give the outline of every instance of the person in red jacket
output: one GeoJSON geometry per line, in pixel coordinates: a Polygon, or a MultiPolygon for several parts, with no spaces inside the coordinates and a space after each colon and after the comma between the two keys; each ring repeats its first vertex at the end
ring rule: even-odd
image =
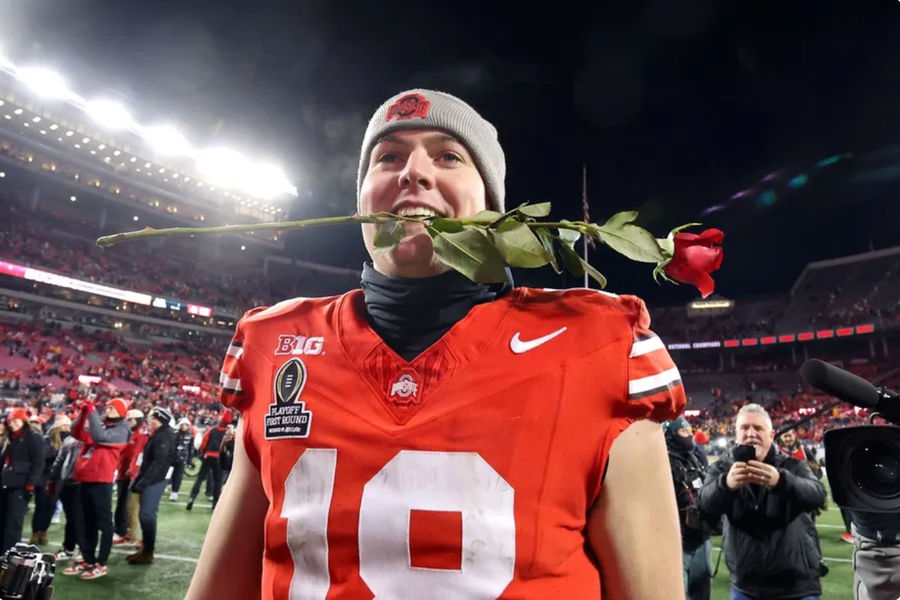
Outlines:
{"type": "Polygon", "coordinates": [[[200,453],[202,460],[201,468],[191,492],[190,498],[186,506],[186,510],[192,510],[193,504],[201,489],[202,484],[206,477],[210,477],[212,482],[213,502],[213,509],[216,505],[222,488],[222,467],[219,459],[221,448],[228,426],[233,420],[233,415],[230,410],[225,409],[220,413],[217,425],[207,430],[201,442],[200,453]]]}
{"type": "Polygon", "coordinates": [[[113,529],[112,510],[112,489],[120,454],[128,442],[130,431],[127,423],[124,419],[128,408],[126,401],[121,398],[113,398],[103,407],[98,406],[96,411],[94,402],[86,401],[72,428],[72,435],[84,443],[74,469],[73,479],[80,483],[79,496],[84,518],[84,528],[82,538],[79,542],[83,559],[62,571],[64,575],[77,575],[82,579],[94,579],[108,574],[106,564],[111,550],[113,529]],[[104,421],[98,414],[99,409],[103,409],[104,421]],[[100,546],[97,554],[98,530],[100,546]]]}
{"type": "Polygon", "coordinates": [[[117,500],[114,518],[114,532],[112,544],[116,546],[121,545],[135,545],[137,541],[139,502],[137,497],[133,498],[129,490],[131,483],[139,469],[137,462],[149,438],[149,431],[145,421],[143,412],[137,409],[131,409],[127,411],[126,417],[131,433],[130,439],[121,454],[119,460],[116,483],[117,493],[117,500]]]}

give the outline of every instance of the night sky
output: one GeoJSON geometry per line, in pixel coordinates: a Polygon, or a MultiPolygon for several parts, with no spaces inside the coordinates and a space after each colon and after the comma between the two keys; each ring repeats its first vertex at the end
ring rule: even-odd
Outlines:
{"type": "MultiPolygon", "coordinates": [[[[486,2],[230,2],[6,0],[0,4],[0,47],[17,63],[53,66],[67,75],[74,90],[115,93],[142,122],[176,119],[194,143],[233,146],[281,158],[302,192],[291,208],[292,218],[351,213],[355,206],[355,173],[363,130],[373,109],[393,93],[418,85],[462,96],[497,126],[508,160],[507,203],[552,201],[556,217],[581,218],[581,165],[587,165],[591,215],[598,221],[621,209],[639,209],[641,224],[660,236],[680,223],[696,220],[725,230],[725,262],[717,277],[717,292],[729,297],[787,291],[807,262],[900,244],[900,3],[885,0],[848,3],[672,0],[592,3],[578,10],[575,4],[543,3],[540,10],[522,10],[526,3],[486,2]]],[[[636,265],[603,248],[592,253],[592,262],[610,278],[610,290],[637,292],[654,304],[676,304],[699,296],[693,289],[652,284],[649,265],[636,265]]],[[[294,256],[357,268],[365,256],[356,228],[340,232],[293,233],[287,243],[294,256]]],[[[519,283],[561,286],[575,283],[546,271],[517,274],[519,283]]]]}

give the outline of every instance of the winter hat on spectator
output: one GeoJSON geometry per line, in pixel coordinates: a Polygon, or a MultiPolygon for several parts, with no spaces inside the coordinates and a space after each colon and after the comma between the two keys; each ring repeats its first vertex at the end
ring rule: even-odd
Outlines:
{"type": "Polygon", "coordinates": [[[680,416],[675,419],[664,424],[665,438],[672,438],[676,436],[679,429],[684,428],[691,428],[690,423],[682,416],[680,416]]]}
{"type": "Polygon", "coordinates": [[[16,419],[22,420],[24,422],[29,422],[29,414],[27,410],[21,407],[17,407],[12,410],[9,414],[6,420],[10,421],[16,419]]]}
{"type": "Polygon", "coordinates": [[[106,405],[115,409],[119,416],[119,418],[124,418],[128,411],[128,405],[126,401],[122,398],[117,397],[108,401],[106,405]]]}
{"type": "Polygon", "coordinates": [[[190,428],[191,424],[191,423],[189,419],[185,417],[183,417],[176,423],[179,428],[183,425],[188,425],[190,428]]]}
{"type": "Polygon", "coordinates": [[[137,409],[129,409],[125,416],[128,419],[144,419],[144,414],[141,410],[137,409]]]}
{"type": "Polygon", "coordinates": [[[233,414],[229,409],[224,409],[219,416],[219,422],[224,425],[227,425],[233,422],[233,414]]]}
{"type": "Polygon", "coordinates": [[[55,419],[50,428],[52,431],[52,429],[64,426],[70,426],[71,428],[72,423],[71,419],[67,416],[65,414],[61,414],[55,419]]]}
{"type": "Polygon", "coordinates": [[[394,131],[416,129],[432,129],[446,132],[460,141],[470,152],[486,188],[487,206],[493,211],[504,212],[506,162],[503,150],[500,145],[495,127],[476,112],[469,104],[458,98],[444,92],[425,89],[412,89],[395,95],[379,107],[370,120],[363,139],[358,170],[357,191],[358,202],[363,182],[369,169],[371,151],[381,138],[394,131]]]}
{"type": "Polygon", "coordinates": [[[170,411],[162,407],[155,407],[150,411],[150,416],[158,420],[163,424],[168,425],[172,420],[172,415],[170,411]]]}

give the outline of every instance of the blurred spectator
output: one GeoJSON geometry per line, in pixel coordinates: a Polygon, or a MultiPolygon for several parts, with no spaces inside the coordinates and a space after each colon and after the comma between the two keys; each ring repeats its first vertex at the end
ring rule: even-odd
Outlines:
{"type": "Polygon", "coordinates": [[[138,462],[149,437],[149,431],[145,423],[144,413],[138,409],[131,408],[126,412],[126,420],[131,431],[128,442],[120,455],[116,482],[117,500],[114,518],[114,531],[112,545],[137,545],[137,530],[139,523],[139,499],[131,493],[130,488],[133,480],[139,469],[138,462]]]}
{"type": "Polygon", "coordinates": [[[736,434],[738,444],[752,446],[756,458],[746,462],[723,458],[713,465],[700,492],[699,507],[713,516],[725,515],[724,554],[730,573],[732,600],[817,600],[822,592],[819,580],[821,556],[816,541],[811,533],[813,526],[810,514],[825,502],[826,491],[805,462],[785,456],[774,444],[775,434],[770,417],[760,405],[748,404],[737,413],[736,434]]]}
{"type": "Polygon", "coordinates": [[[54,464],[64,440],[70,436],[71,420],[67,417],[63,415],[54,420],[45,439],[45,466],[39,484],[35,491],[35,505],[32,523],[32,534],[30,543],[43,545],[48,543],[47,532],[51,522],[57,501],[56,495],[47,489],[54,464]]]}
{"type": "Polygon", "coordinates": [[[790,457],[798,460],[807,462],[810,468],[816,476],[820,479],[822,478],[822,468],[816,458],[817,453],[815,448],[810,446],[803,446],[799,440],[794,429],[789,429],[780,434],[778,448],[781,452],[790,457]]]}
{"type": "Polygon", "coordinates": [[[137,552],[126,557],[128,563],[134,565],[152,564],[154,560],[154,555],[157,525],[157,516],[160,500],[168,483],[167,476],[174,460],[175,452],[175,434],[170,425],[173,416],[169,411],[161,407],[157,407],[150,411],[150,425],[151,435],[144,449],[139,472],[132,484],[131,492],[140,497],[140,520],[143,544],[137,552]]]}
{"type": "Polygon", "coordinates": [[[194,443],[195,432],[188,418],[184,417],[178,421],[178,429],[176,432],[176,449],[171,482],[171,488],[170,501],[177,501],[180,487],[186,466],[190,464],[193,458],[195,452],[194,443]]]}
{"type": "Polygon", "coordinates": [[[233,424],[228,424],[226,433],[223,439],[220,454],[220,461],[223,473],[222,482],[223,487],[227,481],[232,468],[234,456],[234,448],[235,444],[234,437],[235,428],[233,424]]]}
{"type": "Polygon", "coordinates": [[[222,484],[222,467],[220,461],[221,448],[228,426],[233,420],[233,413],[225,408],[220,415],[217,425],[208,429],[203,438],[200,448],[200,455],[203,460],[200,471],[191,492],[191,495],[186,507],[187,510],[192,510],[193,504],[201,489],[203,483],[208,476],[211,480],[213,496],[213,508],[217,504],[222,484]]]}
{"type": "Polygon", "coordinates": [[[7,420],[9,429],[7,446],[0,458],[2,465],[2,491],[0,491],[0,555],[13,546],[21,540],[24,519],[28,500],[40,478],[44,465],[44,444],[41,436],[27,425],[29,418],[28,412],[23,408],[16,408],[10,414],[7,420]]]}
{"type": "Polygon", "coordinates": [[[63,439],[62,444],[52,467],[47,486],[49,494],[54,498],[58,497],[62,505],[66,520],[62,548],[54,555],[57,562],[74,558],[76,544],[83,538],[84,518],[80,503],[80,483],[74,480],[74,469],[83,444],[78,438],[70,435],[63,439]]]}
{"type": "Polygon", "coordinates": [[[89,580],[107,575],[106,564],[111,550],[113,530],[112,509],[112,488],[119,457],[128,440],[130,432],[124,418],[127,412],[127,404],[120,398],[113,398],[104,408],[104,422],[100,420],[93,402],[86,402],[72,428],[72,435],[85,442],[75,467],[74,478],[80,483],[79,494],[84,523],[83,537],[78,543],[82,553],[82,560],[63,570],[64,575],[77,575],[82,579],[89,580]],[[100,545],[97,553],[98,532],[100,545]]]}
{"type": "Polygon", "coordinates": [[[687,600],[709,600],[713,573],[711,533],[717,529],[716,519],[711,518],[699,509],[697,498],[708,470],[706,455],[696,446],[691,427],[683,416],[663,424],[680,520],[682,539],[684,580],[687,600]]]}

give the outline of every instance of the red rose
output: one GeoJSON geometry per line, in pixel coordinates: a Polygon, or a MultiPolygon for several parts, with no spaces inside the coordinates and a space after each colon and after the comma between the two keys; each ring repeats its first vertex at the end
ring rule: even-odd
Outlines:
{"type": "Polygon", "coordinates": [[[674,280],[693,285],[700,291],[703,299],[713,293],[715,284],[709,273],[718,270],[723,258],[723,250],[720,244],[725,234],[719,229],[708,229],[699,234],[686,233],[682,232],[676,234],[674,238],[674,255],[664,268],[665,273],[674,280]]]}

